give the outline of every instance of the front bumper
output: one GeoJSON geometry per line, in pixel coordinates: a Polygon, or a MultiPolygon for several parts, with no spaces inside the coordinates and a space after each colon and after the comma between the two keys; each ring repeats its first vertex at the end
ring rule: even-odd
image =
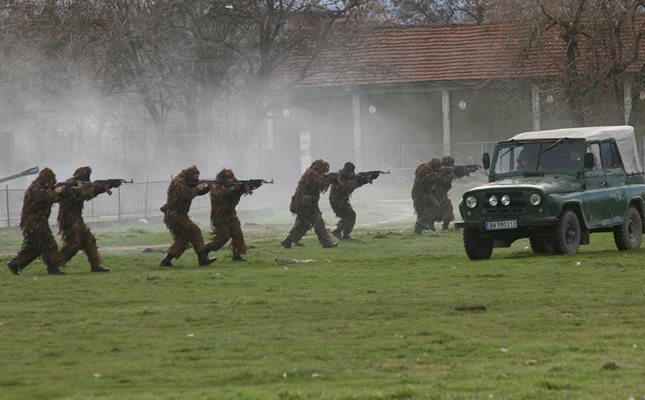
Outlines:
{"type": "Polygon", "coordinates": [[[486,230],[485,223],[490,221],[477,220],[475,221],[467,221],[455,222],[455,228],[477,228],[479,231],[494,234],[494,233],[515,232],[539,230],[556,226],[560,220],[556,217],[546,217],[548,218],[530,219],[517,219],[517,228],[493,230],[486,230]]]}

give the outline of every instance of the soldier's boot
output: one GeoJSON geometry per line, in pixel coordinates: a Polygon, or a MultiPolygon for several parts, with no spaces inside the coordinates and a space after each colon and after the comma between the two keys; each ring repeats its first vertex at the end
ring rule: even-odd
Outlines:
{"type": "Polygon", "coordinates": [[[110,270],[110,269],[99,265],[97,266],[95,266],[91,267],[91,272],[96,272],[100,273],[105,272],[109,272],[110,270]]]}
{"type": "Polygon", "coordinates": [[[65,275],[65,272],[61,271],[58,266],[51,266],[47,268],[47,273],[50,275],[65,275]]]}
{"type": "Polygon", "coordinates": [[[343,240],[343,237],[340,228],[336,228],[331,232],[333,236],[337,238],[339,240],[343,240]]]}
{"type": "Polygon", "coordinates": [[[18,265],[14,260],[12,260],[6,263],[7,266],[14,275],[18,275],[21,273],[21,269],[18,265]]]}
{"type": "Polygon", "coordinates": [[[333,242],[329,241],[327,242],[325,242],[322,247],[325,248],[333,248],[338,247],[338,243],[333,242]]]}
{"type": "Polygon", "coordinates": [[[292,242],[290,238],[288,237],[279,243],[286,249],[290,249],[292,244],[292,242]]]}
{"type": "Polygon", "coordinates": [[[168,254],[160,261],[159,265],[165,267],[171,267],[175,266],[171,263],[171,261],[173,258],[173,257],[170,253],[166,253],[168,254]]]}
{"type": "Polygon", "coordinates": [[[427,227],[427,229],[428,229],[434,232],[436,231],[434,224],[434,222],[430,223],[427,227]]]}
{"type": "Polygon", "coordinates": [[[419,235],[421,235],[426,228],[421,224],[418,222],[416,222],[415,225],[413,233],[419,235]]]}
{"type": "Polygon", "coordinates": [[[246,258],[245,260],[240,254],[234,254],[232,258],[233,261],[244,262],[246,262],[246,258]]]}
{"type": "Polygon", "coordinates": [[[442,231],[448,231],[449,229],[449,222],[443,222],[442,227],[442,231]]]}
{"type": "Polygon", "coordinates": [[[198,260],[199,266],[207,266],[211,264],[216,261],[216,257],[209,258],[208,255],[208,250],[206,249],[198,253],[198,260]]]}

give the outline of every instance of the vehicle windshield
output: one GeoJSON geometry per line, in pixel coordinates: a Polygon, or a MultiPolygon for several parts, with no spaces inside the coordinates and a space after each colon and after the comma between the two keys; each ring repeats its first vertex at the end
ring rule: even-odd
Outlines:
{"type": "Polygon", "coordinates": [[[562,139],[545,140],[526,142],[517,142],[501,143],[497,146],[492,170],[494,174],[524,174],[557,172],[561,173],[565,172],[575,173],[584,169],[584,154],[586,150],[586,145],[584,141],[561,138],[562,139]]]}

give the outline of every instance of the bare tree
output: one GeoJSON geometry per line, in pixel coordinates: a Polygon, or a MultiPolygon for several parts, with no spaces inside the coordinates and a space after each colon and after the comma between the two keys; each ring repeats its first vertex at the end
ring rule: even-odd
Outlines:
{"type": "Polygon", "coordinates": [[[504,3],[497,0],[392,0],[393,12],[399,20],[406,24],[448,24],[473,22],[478,23],[490,22],[491,18],[494,18],[500,14],[504,3]]]}
{"type": "MultiPolygon", "coordinates": [[[[578,0],[552,0],[536,2],[534,8],[523,7],[521,14],[528,29],[526,52],[545,54],[554,51],[554,47],[563,49],[562,56],[555,59],[559,73],[553,84],[563,93],[569,112],[571,125],[582,126],[596,122],[594,116],[603,115],[605,122],[624,123],[623,101],[625,97],[625,89],[632,91],[631,98],[634,103],[643,84],[643,33],[645,29],[645,8],[642,0],[616,0],[600,1],[578,0]],[[608,95],[614,99],[610,102],[602,101],[608,95]],[[609,105],[610,114],[606,111],[609,105]]],[[[629,118],[635,118],[634,112],[629,118]]]]}

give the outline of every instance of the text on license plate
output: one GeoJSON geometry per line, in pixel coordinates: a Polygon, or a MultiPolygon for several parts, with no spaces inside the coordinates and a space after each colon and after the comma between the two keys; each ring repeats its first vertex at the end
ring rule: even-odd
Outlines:
{"type": "Polygon", "coordinates": [[[494,221],[486,222],[485,225],[485,229],[488,230],[509,229],[513,229],[517,228],[517,221],[515,220],[508,220],[506,221],[494,221]]]}

